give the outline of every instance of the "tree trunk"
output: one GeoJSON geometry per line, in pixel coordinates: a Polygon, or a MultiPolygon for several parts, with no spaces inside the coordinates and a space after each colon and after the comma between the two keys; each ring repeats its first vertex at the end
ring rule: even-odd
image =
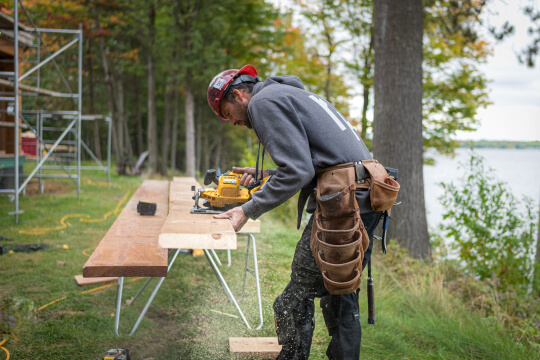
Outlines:
{"type": "Polygon", "coordinates": [[[186,88],[185,111],[186,137],[186,175],[190,177],[195,177],[195,141],[194,118],[194,103],[192,91],[190,82],[191,80],[188,75],[186,78],[185,90],[186,88]]]}
{"type": "Polygon", "coordinates": [[[368,124],[367,123],[367,114],[369,106],[369,102],[371,85],[369,81],[370,74],[372,73],[373,41],[374,41],[373,30],[371,30],[370,43],[364,54],[363,79],[363,104],[361,126],[362,124],[361,137],[366,142],[368,124]]]}
{"type": "MultiPolygon", "coordinates": [[[[87,66],[89,73],[89,88],[90,108],[90,112],[93,116],[96,114],[95,105],[95,96],[94,92],[95,86],[94,82],[93,65],[91,50],[90,40],[87,38],[87,50],[86,50],[88,62],[87,66]]],[[[99,128],[99,124],[98,120],[93,120],[92,123],[93,127],[94,147],[94,153],[96,157],[100,160],[102,159],[101,154],[101,148],[99,128]]]]}
{"type": "Polygon", "coordinates": [[[334,45],[332,35],[326,23],[326,19],[323,20],[324,33],[327,42],[328,50],[328,54],[327,67],[326,71],[327,73],[327,77],[325,85],[325,92],[326,100],[330,102],[331,91],[332,73],[333,68],[332,59],[334,45]]]}
{"type": "Polygon", "coordinates": [[[151,0],[148,11],[149,21],[149,32],[147,61],[148,67],[147,73],[148,87],[148,113],[147,136],[147,140],[149,153],[148,162],[149,165],[148,170],[151,175],[156,173],[158,169],[158,152],[157,129],[157,124],[155,100],[155,84],[154,69],[153,48],[155,28],[155,0],[151,0]]]}
{"type": "Polygon", "coordinates": [[[375,96],[375,110],[373,148],[374,157],[386,166],[399,168],[399,180],[401,187],[398,200],[403,203],[392,210],[392,216],[398,220],[390,226],[389,236],[396,239],[398,243],[408,249],[413,257],[430,257],[430,249],[425,210],[423,176],[422,94],[422,55],[423,11],[422,0],[380,0],[374,2],[375,68],[374,82],[375,96]]]}
{"type": "MultiPolygon", "coordinates": [[[[122,77],[122,67],[120,67],[120,71],[113,78],[115,82],[115,95],[117,111],[117,121],[118,145],[120,150],[121,158],[121,162],[123,163],[125,159],[126,154],[125,141],[125,127],[124,98],[124,90],[122,77]]],[[[111,65],[111,72],[115,70],[113,68],[111,65]]]]}
{"type": "Polygon", "coordinates": [[[202,168],[203,172],[206,172],[206,170],[210,169],[210,160],[211,146],[216,143],[209,144],[209,122],[207,121],[202,124],[201,125],[202,129],[201,134],[201,138],[202,156],[201,154],[202,168]]]}
{"type": "Polygon", "coordinates": [[[367,133],[367,115],[369,104],[370,86],[364,83],[363,88],[363,105],[361,123],[361,134],[360,134],[363,141],[366,141],[367,133]]]}
{"type": "MultiPolygon", "coordinates": [[[[164,119],[163,130],[161,138],[162,139],[161,146],[162,146],[161,151],[162,158],[161,161],[161,172],[164,176],[167,173],[168,157],[170,150],[170,139],[171,141],[170,132],[171,125],[172,107],[172,103],[171,105],[173,94],[172,95],[173,90],[172,87],[168,85],[168,81],[166,81],[166,88],[164,92],[165,115],[164,119]]],[[[170,72],[168,78],[173,77],[170,72]]]]}
{"type": "Polygon", "coordinates": [[[123,121],[124,127],[124,131],[125,137],[124,144],[126,151],[127,158],[131,161],[133,156],[133,148],[131,139],[130,134],[129,117],[128,115],[124,113],[124,123],[123,121]]]}
{"type": "MultiPolygon", "coordinates": [[[[170,161],[170,169],[177,169],[176,161],[178,132],[179,112],[179,107],[178,76],[178,69],[174,67],[172,72],[173,80],[172,79],[173,86],[172,104],[173,108],[171,136],[170,161]]],[[[181,37],[175,35],[174,40],[175,46],[173,58],[174,63],[177,64],[181,62],[181,53],[180,49],[181,47],[180,43],[181,37]]],[[[180,17],[180,1],[176,1],[173,12],[174,25],[176,29],[181,30],[180,17]]],[[[176,34],[181,34],[179,30],[176,34]]]]}
{"type": "MultiPolygon", "coordinates": [[[[196,116],[197,120],[196,122],[197,126],[196,135],[196,166],[195,164],[196,170],[202,171],[201,170],[200,166],[201,164],[201,150],[202,124],[202,114],[201,103],[197,101],[197,111],[196,116]]],[[[207,169],[203,169],[203,173],[205,173],[207,169]]]]}
{"type": "Polygon", "coordinates": [[[108,106],[111,119],[112,140],[114,149],[115,157],[118,164],[121,160],[121,155],[116,128],[115,114],[114,103],[114,94],[113,83],[111,75],[110,69],[105,51],[104,39],[101,36],[99,39],[99,45],[103,66],[105,74],[105,82],[107,87],[108,97],[108,106]]]}
{"type": "Polygon", "coordinates": [[[140,98],[140,91],[138,78],[136,74],[134,76],[135,105],[136,109],[136,115],[137,137],[137,150],[139,156],[144,150],[144,144],[142,116],[140,98]]]}
{"type": "Polygon", "coordinates": [[[173,84],[174,88],[172,102],[173,100],[173,116],[172,123],[171,140],[170,169],[176,169],[176,162],[177,144],[178,132],[179,112],[178,89],[178,84],[176,71],[173,76],[173,84]]]}

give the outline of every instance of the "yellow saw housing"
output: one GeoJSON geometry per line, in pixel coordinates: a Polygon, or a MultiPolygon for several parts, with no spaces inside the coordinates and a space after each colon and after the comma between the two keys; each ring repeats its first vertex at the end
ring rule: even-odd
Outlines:
{"type": "Polygon", "coordinates": [[[261,184],[251,189],[251,191],[245,188],[240,188],[240,181],[242,174],[229,171],[219,177],[219,182],[216,190],[205,190],[200,192],[199,195],[200,199],[206,199],[213,208],[222,208],[238,206],[245,203],[251,199],[251,195],[262,187],[268,179],[269,177],[264,178],[261,180],[261,184]]]}

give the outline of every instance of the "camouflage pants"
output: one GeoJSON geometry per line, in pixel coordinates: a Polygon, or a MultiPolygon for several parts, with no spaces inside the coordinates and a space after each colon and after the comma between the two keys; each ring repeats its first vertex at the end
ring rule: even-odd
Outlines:
{"type": "MultiPolygon", "coordinates": [[[[322,275],[317,267],[310,248],[310,240],[313,221],[313,215],[303,233],[302,238],[298,242],[291,267],[292,271],[290,281],[284,290],[276,299],[274,303],[274,308],[278,339],[283,348],[277,359],[284,360],[293,360],[308,359],[311,345],[314,326],[314,298],[321,298],[320,303],[327,328],[332,339],[327,350],[327,356],[331,359],[359,359],[360,354],[361,330],[359,319],[358,298],[357,292],[341,295],[331,295],[324,286],[322,275]]],[[[373,245],[373,233],[380,219],[380,213],[376,212],[361,215],[370,239],[370,244],[363,261],[364,268],[370,258],[373,245]]]]}

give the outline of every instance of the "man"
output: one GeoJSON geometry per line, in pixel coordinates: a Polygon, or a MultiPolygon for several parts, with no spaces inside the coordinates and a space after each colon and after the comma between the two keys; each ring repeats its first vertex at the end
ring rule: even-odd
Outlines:
{"type": "MultiPolygon", "coordinates": [[[[307,194],[311,196],[316,185],[316,172],[336,165],[371,159],[371,155],[363,142],[347,120],[330,104],[320,97],[305,90],[301,80],[294,76],[277,76],[260,83],[255,67],[247,65],[238,70],[227,70],[214,77],[208,88],[208,100],[211,107],[221,120],[230,122],[234,125],[242,125],[254,130],[260,142],[269,153],[277,167],[272,177],[261,190],[253,194],[252,200],[215,217],[230,219],[235,231],[239,231],[249,218],[255,219],[289,199],[300,190],[299,213],[301,217],[307,194]]],[[[319,297],[326,325],[332,339],[327,350],[328,359],[358,359],[360,354],[361,332],[358,309],[358,291],[342,295],[331,295],[324,286],[322,275],[315,262],[310,246],[310,240],[313,221],[312,216],[297,246],[291,266],[292,270],[290,282],[274,302],[274,308],[279,342],[283,347],[278,359],[308,359],[314,327],[314,298],[319,297]]],[[[362,266],[368,263],[371,253],[374,231],[381,215],[370,208],[369,189],[356,189],[356,197],[363,222],[370,239],[370,245],[364,256],[362,266]]],[[[241,184],[245,186],[253,182],[255,168],[232,168],[242,173],[241,184]]],[[[308,213],[314,211],[315,203],[312,195],[307,208],[308,213]]],[[[266,169],[264,176],[269,175],[266,169]]]]}

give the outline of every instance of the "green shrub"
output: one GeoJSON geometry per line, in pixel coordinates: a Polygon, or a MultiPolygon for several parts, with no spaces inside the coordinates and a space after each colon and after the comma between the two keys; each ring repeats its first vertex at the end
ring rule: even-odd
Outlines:
{"type": "Polygon", "coordinates": [[[536,226],[538,214],[532,200],[525,196],[521,203],[513,195],[507,185],[496,178],[493,169],[484,166],[483,158],[473,153],[468,164],[463,167],[464,175],[460,184],[442,184],[446,192],[441,198],[446,211],[443,215],[444,221],[441,228],[445,235],[453,240],[451,247],[457,251],[459,258],[470,273],[482,279],[491,278],[497,289],[527,289],[532,282],[533,275],[536,226]]]}

